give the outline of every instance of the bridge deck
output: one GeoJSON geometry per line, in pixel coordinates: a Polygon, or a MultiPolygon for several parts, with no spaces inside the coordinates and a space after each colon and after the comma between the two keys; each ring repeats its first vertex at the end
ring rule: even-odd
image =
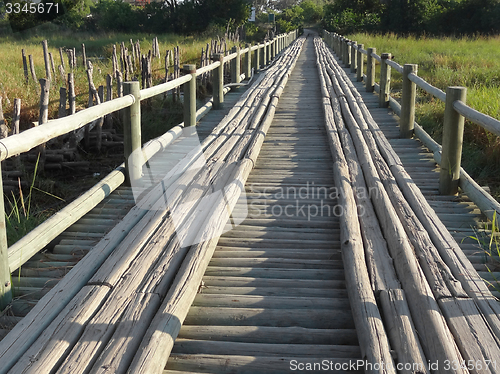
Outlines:
{"type": "MultiPolygon", "coordinates": [[[[283,373],[293,367],[291,362],[318,362],[327,357],[331,363],[359,359],[361,355],[345,286],[343,264],[340,252],[340,235],[338,201],[332,192],[334,186],[331,154],[325,134],[324,118],[313,42],[308,39],[278,105],[274,119],[255,166],[246,183],[247,217],[242,224],[222,236],[206,272],[198,294],[181,329],[164,373],[228,372],[249,373],[283,373]]],[[[4,336],[68,270],[88,252],[135,204],[131,188],[121,187],[64,233],[47,250],[22,267],[19,276],[12,276],[18,297],[8,314],[0,317],[0,338],[4,336]]],[[[357,87],[374,118],[400,157],[405,167],[480,274],[486,278],[492,277],[483,264],[488,257],[469,236],[477,236],[484,219],[474,204],[463,195],[456,197],[439,196],[437,189],[439,170],[428,151],[416,140],[398,139],[397,119],[389,110],[377,108],[379,99],[356,82],[357,87]]],[[[226,96],[225,111],[212,111],[200,124],[198,132],[202,140],[242,94],[242,89],[226,96]]],[[[245,214],[245,203],[241,199],[235,209],[245,214]]],[[[185,152],[174,145],[170,152],[185,152]]]]}
{"type": "Polygon", "coordinates": [[[326,138],[317,68],[312,62],[316,56],[311,38],[305,45],[279,102],[276,113],[254,168],[247,181],[248,218],[239,226],[222,236],[204,277],[204,283],[183,325],[167,365],[167,373],[190,372],[225,372],[220,362],[242,373],[282,373],[288,371],[290,359],[321,362],[325,357],[339,361],[361,358],[345,286],[340,248],[339,218],[335,216],[336,198],[330,196],[333,183],[332,158],[326,138]]]}

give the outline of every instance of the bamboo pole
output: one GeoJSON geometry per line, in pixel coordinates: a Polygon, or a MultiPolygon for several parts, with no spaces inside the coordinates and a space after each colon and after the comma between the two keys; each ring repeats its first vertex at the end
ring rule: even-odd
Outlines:
{"type": "Polygon", "coordinates": [[[87,62],[86,51],[85,44],[83,43],[81,44],[82,50],[82,64],[84,67],[87,66],[87,62]]]}
{"type": "Polygon", "coordinates": [[[69,104],[69,115],[75,114],[76,112],[76,99],[75,92],[74,77],[73,73],[68,73],[68,78],[69,104]]]}
{"type": "Polygon", "coordinates": [[[37,79],[32,55],[29,55],[29,62],[31,74],[32,78],[35,83],[35,89],[38,95],[39,93],[40,95],[40,90],[37,83],[38,81],[37,79]]]}
{"type": "MultiPolygon", "coordinates": [[[[4,200],[2,197],[0,200],[0,310],[3,311],[9,304],[12,300],[11,281],[10,276],[8,254],[7,235],[6,230],[5,215],[4,200]]],[[[2,181],[1,170],[0,171],[0,191],[3,191],[3,185],[2,181]]]]}
{"type": "Polygon", "coordinates": [[[444,117],[443,134],[443,139],[440,176],[439,183],[439,190],[441,194],[448,195],[453,195],[458,192],[458,188],[460,176],[460,170],[463,138],[464,124],[464,117],[454,110],[453,104],[457,99],[466,103],[466,93],[467,91],[465,87],[447,87],[444,117]]]}
{"type": "Polygon", "coordinates": [[[23,67],[25,79],[26,85],[29,81],[29,79],[28,70],[27,61],[25,51],[26,50],[22,49],[22,53],[23,67]]]}
{"type": "Polygon", "coordinates": [[[65,68],[65,65],[63,55],[63,49],[61,46],[59,49],[60,58],[62,67],[65,68]]]}
{"type": "Polygon", "coordinates": [[[48,53],[48,49],[47,40],[43,40],[42,43],[43,51],[45,66],[46,77],[48,81],[52,80],[52,77],[50,69],[50,62],[48,53]]]}
{"type": "Polygon", "coordinates": [[[418,69],[418,65],[414,64],[405,64],[403,68],[402,93],[401,106],[400,129],[400,138],[412,138],[414,130],[415,116],[416,85],[416,84],[408,79],[408,74],[417,74],[418,69]]]}
{"type": "Polygon", "coordinates": [[[66,108],[67,96],[67,92],[65,87],[60,87],[60,91],[59,89],[60,95],[59,105],[58,114],[58,118],[61,118],[66,116],[67,115],[66,108]]]}
{"type": "Polygon", "coordinates": [[[135,99],[134,103],[130,106],[124,109],[124,153],[127,183],[131,185],[141,178],[142,172],[142,162],[140,152],[138,152],[141,148],[141,121],[140,98],[140,91],[139,82],[124,82],[124,95],[133,95],[135,99]]]}
{"type": "Polygon", "coordinates": [[[183,66],[184,74],[191,74],[191,80],[183,84],[184,98],[184,127],[196,126],[196,65],[187,64],[183,66]]]}

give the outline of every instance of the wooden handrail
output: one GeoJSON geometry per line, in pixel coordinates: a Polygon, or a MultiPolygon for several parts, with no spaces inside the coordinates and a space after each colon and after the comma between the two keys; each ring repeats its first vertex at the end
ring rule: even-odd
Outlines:
{"type": "MultiPolygon", "coordinates": [[[[75,222],[94,207],[120,185],[124,182],[127,176],[125,170],[127,165],[122,164],[83,195],[33,230],[8,249],[7,246],[4,220],[4,216],[0,216],[0,286],[0,311],[11,301],[10,273],[20,267],[49,242],[75,222]]],[[[149,88],[141,90],[135,94],[126,95],[80,111],[67,117],[51,120],[46,124],[27,130],[20,134],[0,140],[0,161],[28,151],[50,140],[80,128],[97,119],[114,112],[128,108],[141,101],[166,92],[194,80],[196,76],[221,67],[221,62],[217,61],[196,71],[171,81],[149,88]]],[[[145,145],[142,149],[148,159],[158,151],[172,142],[179,134],[184,124],[180,124],[156,140],[145,145]]],[[[190,113],[196,110],[196,121],[212,108],[217,109],[217,105],[211,101],[198,110],[191,105],[191,109],[185,113],[185,118],[189,118],[192,125],[194,113],[190,113]]],[[[273,43],[277,40],[283,40],[279,44],[278,53],[299,36],[297,32],[278,35],[273,43]]],[[[248,47],[237,53],[224,57],[224,61],[229,61],[242,55],[272,44],[272,41],[252,47],[248,47]]],[[[226,93],[230,88],[222,88],[220,94],[226,93]]],[[[1,199],[0,212],[5,210],[1,199]]],[[[193,99],[185,102],[192,104],[193,99]]],[[[0,190],[2,185],[0,177],[0,190]]]]}
{"type": "MultiPolygon", "coordinates": [[[[493,219],[494,215],[500,215],[500,204],[483,189],[460,167],[460,186],[489,219],[493,219]]],[[[455,100],[452,105],[453,109],[460,115],[495,135],[500,136],[500,121],[490,116],[473,109],[464,102],[459,100],[455,100]]],[[[414,73],[409,73],[407,76],[409,81],[414,83],[428,93],[446,103],[446,93],[438,88],[432,85],[414,73]]],[[[417,137],[428,147],[434,152],[434,159],[439,165],[441,162],[441,146],[437,143],[415,122],[414,132],[417,137]]],[[[331,47],[335,50],[337,49],[341,36],[324,30],[331,47]]],[[[390,106],[397,114],[401,116],[401,105],[390,96],[389,101],[390,106]]],[[[399,72],[403,73],[404,67],[391,60],[384,61],[399,72]]],[[[356,49],[360,53],[368,56],[368,50],[363,49],[361,44],[358,45],[351,43],[352,48],[356,49]]],[[[375,53],[371,53],[371,57],[379,61],[378,57],[375,53]]],[[[375,89],[379,86],[375,82],[375,89]]]]}

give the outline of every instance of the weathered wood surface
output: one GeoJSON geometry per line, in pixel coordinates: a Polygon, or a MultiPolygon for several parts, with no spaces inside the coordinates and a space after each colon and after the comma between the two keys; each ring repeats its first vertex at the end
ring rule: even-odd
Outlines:
{"type": "MultiPolygon", "coordinates": [[[[382,227],[378,222],[375,211],[370,199],[379,197],[366,193],[368,189],[365,183],[362,170],[356,154],[354,142],[343,120],[337,90],[332,86],[332,82],[326,68],[325,51],[322,47],[322,43],[316,40],[318,60],[318,67],[320,71],[320,78],[324,83],[323,89],[324,95],[327,100],[326,108],[330,108],[331,114],[330,125],[327,118],[327,125],[331,128],[330,133],[336,135],[338,144],[331,143],[332,153],[338,153],[341,148],[348,161],[350,177],[355,190],[359,192],[354,194],[358,212],[362,208],[359,219],[361,224],[363,241],[365,245],[366,263],[370,270],[372,289],[377,293],[381,291],[397,292],[401,296],[400,308],[407,309],[407,302],[395,272],[382,231],[382,227]]],[[[386,304],[382,304],[386,320],[389,325],[403,327],[398,336],[393,330],[391,336],[394,348],[397,353],[399,362],[411,362],[421,366],[422,370],[427,372],[426,367],[426,360],[419,343],[416,330],[411,319],[394,311],[386,304]],[[394,344],[394,339],[396,335],[398,344],[394,344]]],[[[345,157],[340,153],[337,158],[345,157]]]]}
{"type": "MultiPolygon", "coordinates": [[[[415,140],[404,141],[397,139],[391,139],[392,144],[396,146],[396,151],[400,154],[409,155],[400,159],[404,162],[395,162],[391,168],[397,182],[410,205],[429,233],[440,255],[453,273],[461,282],[467,292],[471,282],[476,282],[476,287],[485,289],[484,284],[478,280],[478,276],[468,278],[471,266],[466,259],[455,240],[437,217],[422,193],[426,194],[427,199],[437,200],[433,207],[439,206],[436,213],[443,218],[450,211],[440,208],[440,204],[448,199],[431,195],[436,193],[437,187],[436,183],[431,189],[418,189],[401,165],[408,165],[411,158],[409,149],[404,142],[415,144],[415,140]],[[453,248],[452,254],[442,248],[445,243],[453,248]],[[462,257],[461,262],[448,259],[453,256],[462,257]],[[442,240],[443,236],[448,236],[450,240],[442,240]],[[439,236],[435,234],[436,231],[440,232],[439,236]]],[[[498,345],[497,338],[490,334],[491,329],[496,330],[496,319],[497,313],[492,312],[485,296],[487,291],[480,293],[467,293],[477,301],[460,297],[455,299],[457,303],[465,303],[463,307],[442,305],[449,302],[447,298],[440,300],[440,305],[459,344],[461,351],[465,353],[465,357],[483,357],[494,356],[498,355],[498,345]],[[457,310],[461,310],[463,320],[458,322],[457,310]],[[474,315],[483,315],[478,319],[471,322],[469,318],[474,315]],[[477,331],[481,331],[481,338],[477,339],[477,331]],[[486,319],[490,323],[489,327],[484,324],[486,319]],[[449,310],[453,310],[453,319],[450,315],[449,310]],[[469,335],[472,331],[473,336],[469,335]]],[[[383,145],[388,140],[382,140],[379,128],[370,118],[368,110],[363,109],[363,114],[371,129],[380,148],[384,149],[384,159],[394,161],[394,151],[391,155],[388,147],[383,145]]],[[[410,171],[411,176],[415,175],[417,184],[421,186],[425,183],[424,179],[435,178],[432,172],[433,164],[416,173],[410,171]]],[[[390,130],[390,126],[396,125],[389,123],[380,127],[388,137],[397,137],[396,133],[390,130]]],[[[464,227],[456,226],[456,220],[444,221],[449,227],[464,233],[464,227]]],[[[365,101],[368,99],[371,104],[373,100],[367,95],[363,94],[365,101]]],[[[476,225],[470,215],[468,221],[472,225],[476,225]]],[[[498,306],[497,302],[492,301],[494,307],[498,306]]],[[[357,97],[357,102],[361,103],[361,98],[357,97]]],[[[372,146],[370,150],[376,149],[378,146],[372,146]]],[[[468,218],[464,216],[464,224],[468,218]]],[[[449,279],[449,275],[445,279],[447,283],[449,279]]],[[[468,225],[464,226],[466,233],[468,225]]],[[[370,112],[377,112],[374,108],[370,112]]],[[[493,372],[496,368],[490,368],[493,372]]]]}
{"type": "MultiPolygon", "coordinates": [[[[428,281],[432,286],[434,295],[439,302],[440,307],[456,340],[461,353],[466,360],[478,361],[491,359],[499,354],[498,341],[481,319],[469,322],[469,328],[456,329],[456,307],[452,307],[453,313],[447,304],[442,301],[446,299],[455,299],[459,304],[466,295],[461,286],[443,260],[426,233],[429,225],[420,222],[408,203],[412,198],[412,194],[407,192],[404,198],[400,188],[404,191],[404,187],[398,186],[391,172],[395,174],[401,173],[401,162],[388,143],[387,139],[378,130],[378,126],[373,120],[360,99],[356,101],[347,85],[351,82],[340,73],[339,80],[349,102],[349,110],[353,111],[362,130],[364,139],[368,144],[371,155],[375,160],[379,160],[375,164],[386,189],[390,192],[389,196],[401,220],[410,221],[405,227],[406,232],[419,256],[420,263],[428,281]],[[481,331],[479,339],[477,331],[481,331]],[[390,172],[387,164],[392,168],[390,172]]],[[[495,368],[481,369],[473,368],[472,371],[477,371],[496,372],[495,368]]],[[[408,185],[411,180],[404,171],[404,181],[408,185]]],[[[420,192],[412,191],[415,196],[421,196],[420,192]]],[[[352,90],[353,94],[359,96],[356,90],[352,90]]],[[[478,308],[474,314],[481,314],[478,308]]],[[[424,349],[429,347],[424,344],[424,349]]],[[[462,318],[468,318],[464,314],[462,318]]]]}
{"type": "MultiPolygon", "coordinates": [[[[297,97],[317,97],[319,88],[315,68],[309,62],[314,53],[312,43],[308,41],[277,106],[273,122],[268,131],[254,169],[247,180],[247,196],[249,206],[259,206],[258,211],[249,209],[247,218],[242,224],[222,236],[203,278],[203,283],[182,328],[167,368],[185,371],[204,371],[203,366],[210,367],[212,372],[223,372],[226,361],[233,370],[242,370],[237,364],[238,356],[247,363],[247,372],[287,372],[289,368],[287,345],[294,344],[301,346],[303,355],[318,358],[319,352],[306,344],[325,344],[324,349],[335,349],[340,343],[343,351],[334,357],[360,357],[351,317],[341,330],[326,329],[327,325],[320,325],[320,319],[300,317],[299,311],[316,305],[314,313],[341,316],[335,306],[347,305],[346,293],[341,280],[318,280],[329,278],[343,279],[343,274],[335,269],[324,269],[329,263],[320,264],[306,261],[291,261],[297,253],[308,254],[312,252],[340,260],[338,229],[339,220],[331,215],[313,218],[309,221],[295,212],[291,218],[269,210],[270,219],[262,219],[265,203],[284,208],[287,198],[283,196],[272,198],[261,191],[275,192],[287,185],[297,188],[302,185],[300,173],[291,165],[281,165],[295,151],[288,149],[290,144],[311,171],[316,163],[315,159],[308,158],[311,149],[306,143],[315,143],[314,152],[322,159],[329,158],[319,100],[299,102],[297,97]],[[287,171],[286,184],[270,182],[259,172],[264,167],[274,172],[287,171]],[[307,133],[304,137],[289,139],[288,144],[280,144],[284,133],[292,132],[302,128],[307,133]],[[283,360],[275,369],[259,364],[263,360],[272,360],[270,356],[279,357],[283,360]],[[306,237],[312,241],[323,240],[326,245],[321,249],[301,244],[306,237]],[[266,158],[261,159],[260,154],[277,151],[273,163],[269,164],[266,158]],[[260,262],[258,256],[263,252],[274,251],[274,258],[260,262]],[[214,349],[222,343],[228,349],[218,356],[214,349]],[[289,234],[301,233],[302,239],[284,239],[289,234]],[[196,354],[190,344],[196,346],[198,359],[192,361],[186,356],[196,354]],[[248,343],[246,352],[232,342],[248,343]],[[243,251],[247,262],[239,262],[239,255],[243,251]],[[273,344],[272,352],[263,348],[273,344]],[[259,249],[251,238],[259,240],[259,249]],[[312,329],[306,326],[315,323],[317,328],[312,329]],[[217,364],[216,357],[225,359],[217,364]],[[222,256],[227,262],[217,262],[222,256]],[[294,118],[288,119],[291,110],[294,118]],[[259,326],[244,326],[253,323],[259,326]],[[354,352],[348,356],[343,352],[354,352]],[[241,243],[252,242],[250,246],[241,243]]],[[[308,174],[310,183],[329,175],[327,187],[333,187],[332,170],[328,167],[308,174]]],[[[321,204],[321,199],[313,199],[309,197],[297,198],[306,203],[321,204]]],[[[336,199],[327,199],[322,202],[331,210],[336,203],[336,199]]]]}

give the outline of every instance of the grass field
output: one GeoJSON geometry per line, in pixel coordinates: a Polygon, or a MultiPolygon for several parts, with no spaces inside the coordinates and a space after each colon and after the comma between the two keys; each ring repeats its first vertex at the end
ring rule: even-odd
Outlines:
{"type": "MultiPolygon", "coordinates": [[[[153,36],[157,36],[159,40],[161,58],[154,58],[152,63],[153,77],[153,84],[157,84],[165,77],[164,62],[165,52],[179,44],[181,53],[181,66],[185,63],[199,63],[201,51],[211,39],[207,37],[196,39],[192,37],[185,37],[169,34],[164,35],[128,34],[110,34],[96,35],[88,33],[76,33],[58,29],[53,25],[45,25],[36,31],[32,31],[28,37],[14,35],[0,36],[0,54],[2,62],[0,69],[1,76],[0,83],[0,94],[3,98],[3,110],[9,124],[12,112],[13,98],[21,98],[22,102],[21,121],[21,128],[29,128],[30,122],[38,120],[39,98],[36,92],[36,83],[30,78],[28,84],[25,83],[22,60],[22,48],[27,56],[32,54],[37,78],[45,78],[45,68],[41,43],[44,39],[48,39],[49,51],[53,55],[56,71],[51,87],[50,99],[50,118],[55,118],[57,114],[59,97],[59,87],[65,86],[56,67],[61,63],[59,52],[59,48],[76,48],[77,56],[77,68],[75,72],[75,92],[77,96],[77,110],[87,106],[88,100],[88,84],[85,70],[82,65],[82,51],[81,44],[85,42],[87,58],[91,60],[94,66],[93,75],[95,86],[105,85],[106,75],[112,73],[112,47],[115,43],[119,54],[119,43],[124,42],[130,53],[130,38],[135,42],[140,41],[142,54],[147,53],[151,48],[153,36]]],[[[63,54],[67,74],[69,72],[67,55],[63,54]]]]}
{"type": "MultiPolygon", "coordinates": [[[[346,37],[364,44],[364,48],[375,47],[378,54],[389,52],[394,56],[393,60],[401,65],[408,63],[418,64],[418,74],[428,82],[444,91],[449,86],[467,86],[467,104],[473,108],[500,120],[500,37],[451,38],[401,37],[394,35],[353,34],[346,37]]],[[[471,123],[466,123],[464,138],[462,165],[481,185],[489,185],[496,198],[500,199],[500,138],[471,123]]],[[[441,143],[444,104],[419,89],[418,95],[417,120],[435,140],[441,143]]],[[[398,98],[401,88],[401,75],[393,70],[391,86],[394,96],[398,98]]]]}
{"type": "MultiPolygon", "coordinates": [[[[197,38],[173,35],[119,34],[106,34],[74,33],[60,29],[53,25],[46,24],[36,30],[30,30],[29,35],[0,34],[0,91],[4,115],[9,126],[11,122],[14,99],[19,97],[22,103],[21,116],[21,130],[31,127],[31,122],[38,121],[39,101],[35,83],[29,73],[29,82],[25,82],[22,59],[22,49],[33,57],[37,79],[45,78],[45,68],[43,56],[42,41],[46,39],[56,67],[61,64],[59,48],[77,48],[77,67],[74,72],[75,80],[75,92],[77,96],[77,111],[88,106],[88,82],[86,73],[82,63],[82,53],[81,44],[85,42],[87,58],[93,62],[93,78],[95,86],[105,85],[106,75],[112,73],[112,47],[115,43],[119,54],[119,43],[124,42],[130,53],[130,39],[141,43],[141,51],[144,55],[151,49],[153,37],[158,36],[161,58],[154,58],[152,63],[153,77],[153,84],[159,84],[165,77],[164,60],[165,52],[179,45],[181,54],[181,66],[185,63],[196,63],[199,67],[201,51],[211,41],[209,36],[197,38]]],[[[69,180],[53,180],[51,176],[41,173],[35,177],[27,174],[23,180],[34,181],[35,188],[24,192],[24,196],[6,196],[7,230],[10,245],[59,209],[98,181],[91,173],[99,170],[103,176],[121,162],[121,157],[118,162],[113,155],[96,155],[88,154],[87,158],[96,169],[92,169],[88,177],[79,177],[76,182],[69,180]],[[27,208],[29,199],[31,203],[31,210],[27,208]],[[117,161],[116,165],[110,164],[117,161]]],[[[145,103],[142,114],[142,140],[146,141],[162,134],[174,125],[182,122],[182,104],[163,99],[162,95],[145,103]]],[[[51,84],[49,118],[57,118],[59,99],[59,87],[67,87],[57,69],[51,84]]],[[[64,54],[66,77],[69,72],[67,54],[64,54]]],[[[114,82],[114,95],[116,98],[116,86],[114,82]]]]}

